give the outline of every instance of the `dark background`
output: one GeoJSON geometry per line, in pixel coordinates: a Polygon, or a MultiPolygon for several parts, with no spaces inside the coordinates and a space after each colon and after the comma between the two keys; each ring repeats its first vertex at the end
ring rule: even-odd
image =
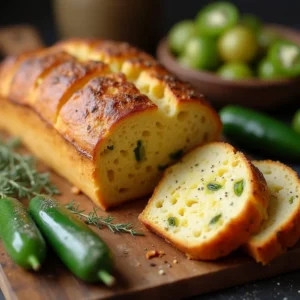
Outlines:
{"type": "MultiPolygon", "coordinates": [[[[51,0],[2,0],[0,10],[0,25],[7,25],[17,23],[29,23],[37,26],[41,31],[48,44],[54,42],[56,37],[53,30],[54,26],[52,11],[51,0]]],[[[266,22],[273,23],[279,23],[292,26],[300,29],[300,0],[237,0],[232,2],[236,4],[240,9],[241,13],[254,13],[266,22]]],[[[205,4],[214,1],[194,0],[160,0],[163,4],[163,14],[162,27],[160,35],[164,35],[171,26],[176,22],[185,18],[194,18],[198,10],[205,4]]],[[[151,0],[139,0],[142,1],[153,1],[151,0]]],[[[155,23],[157,20],[153,20],[155,23]]]]}
{"type": "MultiPolygon", "coordinates": [[[[287,300],[294,299],[300,299],[300,271],[270,279],[237,287],[232,288],[216,293],[194,298],[205,300],[223,300],[227,299],[234,300],[243,299],[247,300],[262,299],[270,300],[275,299],[283,299],[287,300]]],[[[28,23],[36,26],[40,31],[44,40],[47,44],[51,44],[57,39],[57,35],[54,24],[51,2],[50,0],[2,0],[0,8],[0,26],[21,23],[28,23]]],[[[300,0],[237,0],[232,2],[239,6],[241,13],[251,13],[255,14],[268,23],[278,23],[294,27],[300,29],[300,0]]],[[[160,32],[160,36],[165,35],[170,27],[176,22],[182,19],[194,18],[201,6],[213,1],[191,0],[161,0],[163,4],[163,18],[160,32]]],[[[288,121],[295,110],[300,105],[288,109],[288,113],[282,118],[288,121]]],[[[281,111],[276,111],[276,116],[282,117],[281,111]]],[[[300,171],[299,166],[293,166],[296,170],[300,171]]],[[[153,1],[151,0],[139,0],[142,1],[153,1]]],[[[157,23],[157,20],[152,21],[157,23]]],[[[0,300],[2,298],[0,293],[0,300]]]]}
{"type": "MultiPolygon", "coordinates": [[[[277,23],[289,25],[295,27],[300,28],[300,0],[237,0],[231,2],[237,5],[242,13],[252,13],[258,16],[266,22],[271,23],[277,23]]],[[[164,3],[165,3],[164,7],[166,19],[163,26],[167,29],[167,28],[177,21],[183,18],[194,18],[194,17],[201,6],[214,1],[192,0],[165,0],[164,3]]]]}

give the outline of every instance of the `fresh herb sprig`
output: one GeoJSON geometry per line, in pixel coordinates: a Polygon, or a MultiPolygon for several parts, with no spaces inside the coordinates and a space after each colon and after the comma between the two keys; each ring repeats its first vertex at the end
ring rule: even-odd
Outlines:
{"type": "Polygon", "coordinates": [[[49,195],[59,194],[58,188],[50,182],[49,173],[41,173],[37,171],[35,159],[31,156],[27,155],[22,155],[15,151],[20,145],[20,141],[17,139],[11,139],[6,142],[0,139],[0,198],[8,196],[20,198],[30,198],[45,193],[49,195]]]}
{"type": "Polygon", "coordinates": [[[103,229],[101,228],[106,227],[109,229],[114,233],[128,233],[132,235],[133,236],[144,236],[144,233],[136,231],[132,224],[133,223],[113,223],[114,219],[115,218],[109,215],[107,216],[99,216],[98,213],[98,208],[93,208],[93,211],[87,214],[86,214],[84,209],[80,209],[80,204],[76,204],[74,200],[73,199],[70,203],[66,204],[66,208],[72,212],[74,214],[78,216],[85,221],[86,224],[95,226],[99,229],[103,229]]]}

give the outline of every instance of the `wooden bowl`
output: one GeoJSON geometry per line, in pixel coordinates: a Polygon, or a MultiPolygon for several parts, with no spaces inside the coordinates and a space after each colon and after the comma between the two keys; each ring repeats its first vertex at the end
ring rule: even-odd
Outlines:
{"type": "MultiPolygon", "coordinates": [[[[300,78],[290,79],[263,80],[255,78],[240,80],[225,80],[212,72],[200,71],[187,68],[179,64],[175,58],[169,50],[166,37],[159,44],[157,50],[157,56],[161,63],[169,70],[183,80],[189,82],[196,87],[197,90],[206,96],[209,101],[216,106],[219,107],[229,104],[235,104],[260,109],[266,109],[275,107],[296,99],[300,94],[300,78]]],[[[283,26],[275,25],[268,25],[268,28],[275,30],[283,37],[296,43],[300,44],[300,32],[283,26]]]]}

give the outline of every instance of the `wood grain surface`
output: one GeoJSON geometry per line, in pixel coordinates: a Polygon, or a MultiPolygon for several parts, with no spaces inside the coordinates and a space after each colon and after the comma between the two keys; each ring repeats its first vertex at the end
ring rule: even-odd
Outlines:
{"type": "MultiPolygon", "coordinates": [[[[300,244],[284,255],[265,267],[254,262],[241,251],[237,251],[230,256],[215,262],[200,262],[187,260],[182,254],[158,237],[146,231],[138,221],[137,216],[145,204],[147,200],[140,200],[122,206],[110,212],[115,218],[115,222],[132,222],[139,229],[145,232],[145,237],[135,237],[125,234],[114,234],[107,229],[103,229],[98,232],[111,248],[115,259],[115,269],[114,273],[117,278],[117,285],[111,289],[105,287],[101,284],[87,284],[77,279],[64,267],[56,256],[50,251],[45,265],[41,272],[35,274],[23,270],[14,264],[6,254],[1,243],[0,246],[0,261],[1,265],[0,276],[0,285],[6,299],[38,300],[57,299],[151,299],[155,298],[162,299],[177,299],[216,290],[235,285],[271,276],[300,268],[300,244]],[[151,249],[162,250],[166,253],[163,257],[147,260],[145,256],[146,252],[151,249]],[[159,275],[159,269],[164,269],[165,275],[159,275]],[[175,258],[179,263],[174,263],[175,258]]],[[[66,203],[73,199],[81,203],[81,206],[89,211],[94,207],[92,203],[85,195],[72,195],[70,184],[60,177],[51,173],[52,178],[63,194],[57,198],[62,202],[66,203]]],[[[105,216],[107,213],[99,212],[105,216]]]]}

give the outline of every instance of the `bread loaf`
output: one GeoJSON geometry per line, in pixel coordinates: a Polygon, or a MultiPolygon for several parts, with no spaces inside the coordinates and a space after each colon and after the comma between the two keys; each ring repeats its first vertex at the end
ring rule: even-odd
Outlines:
{"type": "Polygon", "coordinates": [[[31,151],[56,171],[85,193],[98,205],[105,209],[135,198],[141,197],[151,193],[161,176],[163,169],[177,161],[182,154],[197,145],[219,139],[221,124],[217,113],[207,104],[202,95],[198,94],[187,84],[180,81],[170,74],[150,56],[124,43],[93,40],[77,40],[64,42],[49,48],[15,57],[5,59],[0,70],[0,127],[20,137],[31,151]]]}
{"type": "Polygon", "coordinates": [[[266,179],[270,193],[270,200],[268,210],[268,219],[264,221],[259,232],[255,235],[246,243],[245,247],[248,253],[258,262],[266,264],[278,256],[286,252],[288,248],[293,246],[300,239],[300,182],[296,173],[289,167],[281,163],[268,160],[266,161],[253,161],[254,165],[261,171],[266,179]]]}
{"type": "Polygon", "coordinates": [[[164,175],[145,209],[139,217],[147,228],[161,236],[192,259],[211,260],[224,256],[243,244],[255,233],[260,229],[261,222],[265,218],[269,199],[269,193],[263,176],[245,157],[242,153],[238,152],[229,144],[221,143],[210,143],[193,150],[187,154],[176,164],[166,170],[164,175]]]}

